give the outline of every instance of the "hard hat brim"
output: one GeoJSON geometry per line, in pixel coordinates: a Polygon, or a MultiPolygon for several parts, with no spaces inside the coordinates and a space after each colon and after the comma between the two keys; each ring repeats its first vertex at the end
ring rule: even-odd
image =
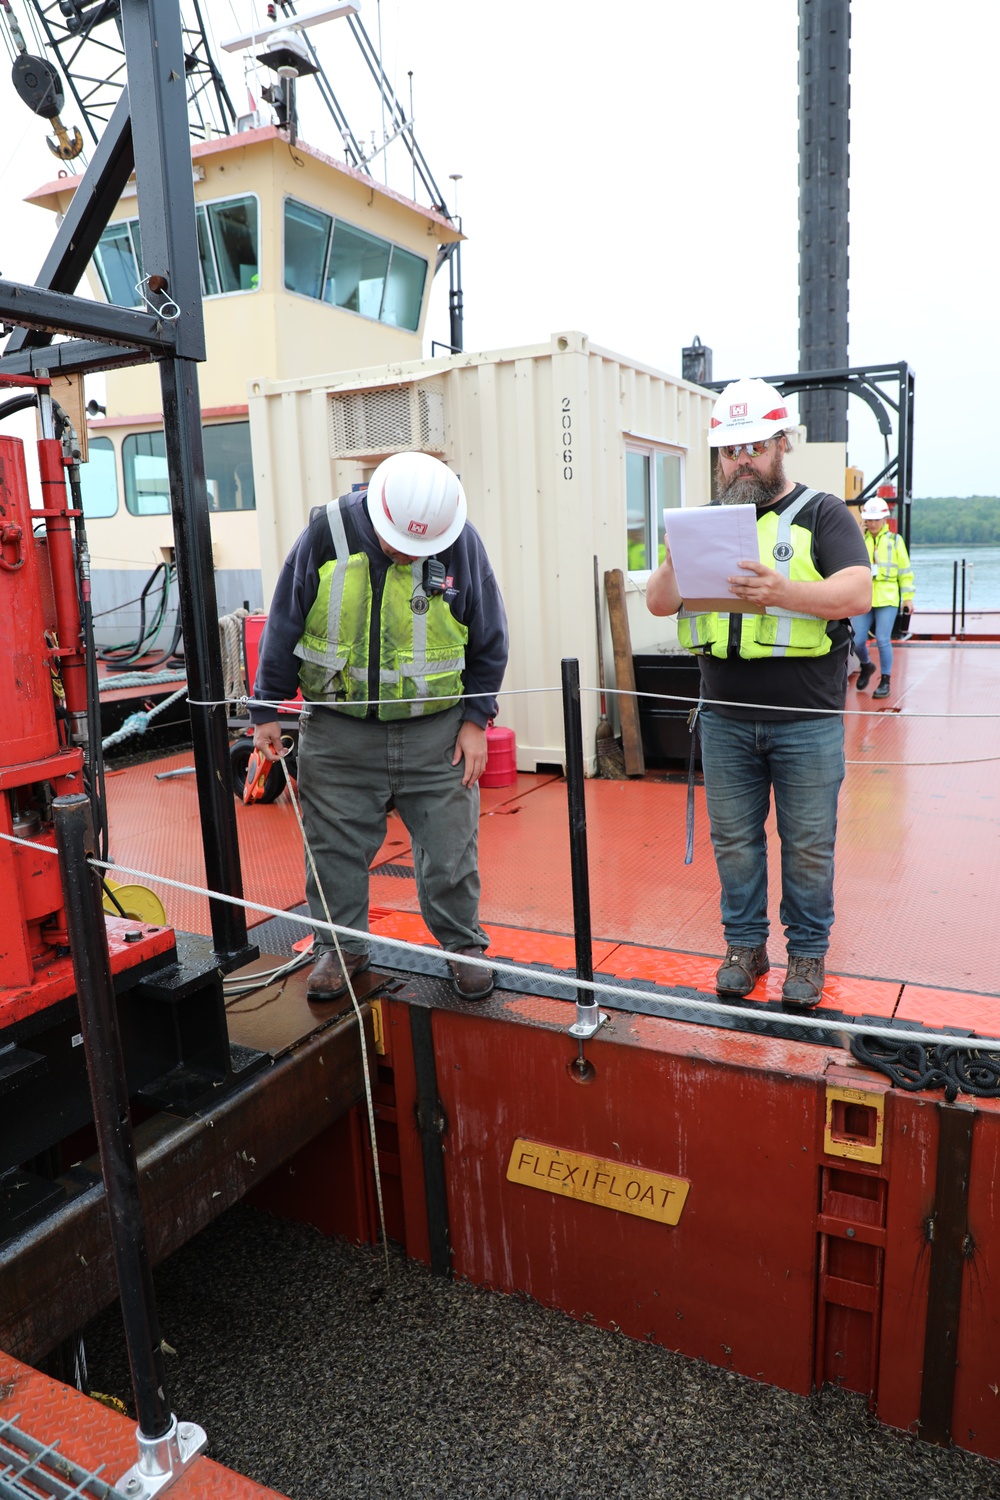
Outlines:
{"type": "Polygon", "coordinates": [[[727,445],[768,440],[785,432],[792,425],[789,421],[773,422],[761,422],[757,420],[748,420],[745,424],[738,422],[731,422],[709,431],[708,440],[709,447],[716,448],[727,445]]]}

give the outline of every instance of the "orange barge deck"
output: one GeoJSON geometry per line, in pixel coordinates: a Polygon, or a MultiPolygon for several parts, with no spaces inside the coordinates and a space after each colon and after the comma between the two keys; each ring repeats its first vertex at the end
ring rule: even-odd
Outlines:
{"type": "MultiPolygon", "coordinates": [[[[827,1006],[959,1027],[1000,1024],[989,997],[1000,997],[1000,971],[995,914],[1000,908],[1000,767],[996,734],[1000,711],[1000,644],[934,644],[899,647],[891,697],[884,706],[851,689],[847,725],[848,771],[841,800],[836,886],[837,918],[828,959],[827,1006]]],[[[588,780],[586,792],[595,968],[621,973],[617,949],[648,949],[646,963],[701,987],[710,982],[722,947],[717,883],[701,786],[697,786],[694,863],[683,865],[686,774],[678,767],[627,781],[588,780]]],[[[518,932],[517,953],[528,961],[569,963],[573,928],[565,784],[557,774],[518,775],[516,786],[483,791],[480,839],[484,924],[518,932]]],[[[114,860],[123,865],[202,885],[200,826],[193,776],[156,780],[156,773],[190,764],[189,753],[108,774],[114,860]]],[[[275,805],[237,808],[246,900],[289,910],[304,900],[303,856],[295,811],[285,795],[275,805]]],[[[387,838],[373,866],[372,909],[412,914],[418,912],[409,839],[398,817],[390,815],[387,838]]],[[[206,899],[160,886],[169,921],[180,930],[210,933],[206,899]]],[[[778,994],[782,978],[780,930],[774,921],[768,995],[778,994]]],[[[772,821],[770,886],[777,914],[778,850],[772,821]]],[[[512,939],[497,936],[493,953],[508,953],[512,939]]]]}
{"type": "MultiPolygon", "coordinates": [[[[377,1138],[388,1229],[412,1257],[481,1284],[516,1292],[801,1394],[829,1381],[863,1393],[884,1422],[1000,1460],[995,1327],[1000,1316],[1000,1224],[993,1190],[1000,1151],[1000,1100],[903,1092],[853,1060],[836,1033],[843,1016],[1000,1037],[996,933],[1000,855],[996,736],[999,645],[913,644],[900,648],[892,698],[881,708],[851,689],[848,758],[838,849],[836,921],[824,1004],[831,1030],[810,1041],[776,1027],[781,962],[753,994],[769,1024],[765,1033],[670,1014],[670,992],[711,998],[721,942],[716,881],[701,787],[697,787],[695,862],[683,865],[686,775],[681,768],[651,772],[639,781],[586,784],[595,973],[650,987],[649,1014],[607,1001],[610,1021],[586,1044],[587,1076],[574,1072],[573,1004],[524,981],[476,1007],[459,1003],[445,982],[378,955],[391,974],[378,1001],[377,1138]]],[[[482,795],[483,918],[497,958],[560,970],[571,994],[574,951],[565,784],[556,774],[533,774],[482,795]]],[[[241,1187],[259,1205],[365,1241],[377,1227],[362,1109],[353,1109],[259,1183],[241,1166],[241,1187]]],[[[124,867],[200,886],[200,834],[193,776],[154,777],[191,763],[185,753],[108,775],[113,857],[124,867]]],[[[287,912],[303,902],[302,854],[295,812],[287,798],[237,811],[247,900],[287,912]]],[[[372,873],[374,933],[423,943],[408,836],[394,815],[372,873]]],[[[182,931],[210,932],[205,897],[160,886],[170,923],[182,931]]],[[[198,1182],[203,1222],[220,1190],[208,1168],[198,1182]]],[[[240,1160],[253,1163],[255,1120],[249,1120],[240,1160]]],[[[301,975],[284,988],[301,1010],[301,975]]]]}

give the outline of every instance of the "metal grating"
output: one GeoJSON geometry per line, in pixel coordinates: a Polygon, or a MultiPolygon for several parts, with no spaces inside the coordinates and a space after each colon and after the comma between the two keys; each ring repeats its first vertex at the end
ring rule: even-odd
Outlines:
{"type": "Polygon", "coordinates": [[[0,1420],[0,1500],[38,1500],[42,1497],[52,1497],[56,1500],[72,1500],[73,1496],[85,1500],[125,1500],[123,1493],[100,1477],[106,1465],[92,1471],[82,1468],[59,1452],[59,1441],[44,1444],[21,1431],[15,1424],[21,1419],[19,1414],[12,1421],[0,1420]]]}
{"type": "Polygon", "coordinates": [[[330,393],[328,400],[330,449],[333,457],[377,456],[396,451],[424,450],[439,453],[443,451],[445,435],[444,392],[442,382],[436,380],[343,394],[330,393]]]}

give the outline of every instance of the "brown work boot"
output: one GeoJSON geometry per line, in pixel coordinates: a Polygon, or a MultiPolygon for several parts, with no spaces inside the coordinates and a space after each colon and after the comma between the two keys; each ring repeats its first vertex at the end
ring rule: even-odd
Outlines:
{"type": "Polygon", "coordinates": [[[746,996],[754,987],[758,978],[769,971],[769,962],[765,943],[753,948],[729,943],[724,961],[716,974],[716,988],[719,995],[746,996]]]}
{"type": "Polygon", "coordinates": [[[825,966],[823,958],[789,954],[786,976],[782,989],[782,1003],[797,1009],[812,1009],[820,1004],[825,980],[825,966]]]}
{"type": "Polygon", "coordinates": [[[460,997],[468,1001],[477,1001],[486,998],[494,988],[494,972],[478,965],[460,962],[463,957],[480,958],[484,957],[484,948],[477,946],[469,946],[452,952],[448,956],[448,961],[452,974],[454,988],[460,997]]]}
{"type": "Polygon", "coordinates": [[[307,999],[315,1001],[328,1001],[338,998],[348,991],[348,981],[369,968],[370,956],[366,953],[343,952],[343,966],[335,950],[324,950],[316,961],[309,976],[307,987],[307,999]]]}

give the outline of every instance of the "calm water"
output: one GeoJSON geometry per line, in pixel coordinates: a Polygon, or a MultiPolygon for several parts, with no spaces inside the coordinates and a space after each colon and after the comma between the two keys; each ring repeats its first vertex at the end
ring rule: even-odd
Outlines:
{"type": "Polygon", "coordinates": [[[966,610],[1000,610],[1000,545],[956,546],[915,545],[911,550],[917,606],[918,610],[943,609],[950,611],[952,605],[953,571],[955,560],[959,562],[959,605],[961,601],[961,562],[964,557],[966,564],[966,610]]]}

